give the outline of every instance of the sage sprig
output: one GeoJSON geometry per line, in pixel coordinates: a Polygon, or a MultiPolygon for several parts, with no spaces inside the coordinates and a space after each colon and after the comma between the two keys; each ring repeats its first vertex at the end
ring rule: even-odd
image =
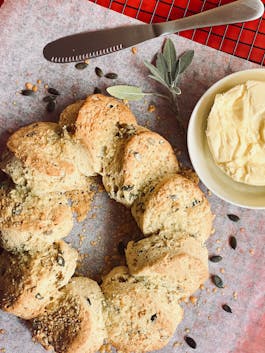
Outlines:
{"type": "Polygon", "coordinates": [[[155,92],[143,92],[141,88],[139,87],[127,85],[118,85],[109,87],[106,89],[109,94],[117,98],[132,101],[141,100],[144,96],[151,95],[158,96],[167,100],[171,103],[170,105],[178,116],[178,97],[181,93],[181,89],[179,87],[179,83],[181,76],[191,63],[195,52],[191,50],[186,51],[177,57],[176,49],[171,39],[167,38],[165,42],[162,51],[157,54],[155,62],[155,65],[144,60],[144,64],[151,73],[147,76],[150,78],[161,84],[167,90],[165,95],[155,92]]]}

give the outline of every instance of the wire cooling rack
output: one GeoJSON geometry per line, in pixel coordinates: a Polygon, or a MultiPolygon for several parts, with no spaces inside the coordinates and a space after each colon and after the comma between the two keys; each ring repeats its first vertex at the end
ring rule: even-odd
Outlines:
{"type": "MultiPolygon", "coordinates": [[[[201,29],[185,31],[181,32],[180,35],[205,45],[230,54],[259,64],[265,66],[265,13],[263,17],[257,20],[245,23],[231,25],[219,26],[201,29]]],[[[144,22],[150,23],[167,21],[189,16],[233,1],[230,0],[140,0],[88,0],[93,2],[144,22]]],[[[261,1],[265,4],[265,0],[261,1]]]]}

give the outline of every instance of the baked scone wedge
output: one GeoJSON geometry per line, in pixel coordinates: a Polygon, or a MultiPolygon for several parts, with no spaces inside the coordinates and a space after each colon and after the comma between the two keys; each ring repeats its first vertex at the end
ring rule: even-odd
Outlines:
{"type": "Polygon", "coordinates": [[[47,306],[44,313],[32,320],[33,339],[43,345],[44,348],[49,349],[53,348],[56,353],[95,353],[103,344],[107,336],[102,310],[104,303],[104,297],[98,284],[93,280],[83,277],[73,277],[69,283],[60,290],[60,295],[57,299],[47,306]]]}
{"type": "Polygon", "coordinates": [[[154,350],[163,348],[168,342],[175,331],[178,324],[182,319],[183,312],[181,307],[178,304],[178,298],[176,294],[169,291],[157,281],[152,283],[145,278],[134,277],[129,274],[127,267],[120,266],[115,268],[103,279],[102,288],[106,301],[106,307],[104,311],[109,342],[117,349],[125,353],[134,352],[148,352],[154,350]]]}
{"type": "Polygon", "coordinates": [[[137,124],[135,116],[128,107],[120,101],[112,97],[105,96],[101,94],[95,94],[87,97],[80,109],[76,121],[76,126],[75,137],[85,144],[88,150],[89,156],[91,157],[93,170],[97,173],[102,174],[103,162],[108,150],[111,146],[114,138],[117,132],[117,124],[137,124]]]}
{"type": "Polygon", "coordinates": [[[9,175],[10,175],[14,183],[25,186],[36,194],[41,194],[49,192],[64,192],[72,190],[85,188],[86,182],[86,177],[94,175],[86,148],[75,139],[70,136],[67,131],[55,123],[49,122],[37,122],[21,128],[11,135],[7,142],[7,145],[9,153],[5,154],[0,165],[2,170],[9,175]]]}
{"type": "Polygon", "coordinates": [[[130,274],[136,277],[143,276],[154,280],[157,276],[160,281],[164,281],[169,288],[181,293],[182,297],[190,296],[193,292],[197,290],[201,284],[207,280],[209,276],[208,271],[208,253],[207,248],[188,234],[183,232],[177,233],[164,233],[148,237],[136,242],[132,241],[129,242],[126,249],[126,259],[130,274]]]}
{"type": "Polygon", "coordinates": [[[30,319],[37,316],[43,311],[45,306],[58,295],[58,289],[68,283],[75,270],[78,255],[76,250],[72,248],[63,241],[59,241],[51,245],[43,252],[38,252],[31,254],[25,252],[17,254],[12,254],[2,249],[0,260],[0,309],[6,311],[24,319],[30,319]]]}
{"type": "Polygon", "coordinates": [[[166,231],[173,232],[184,231],[193,236],[201,242],[205,242],[211,233],[213,217],[208,201],[203,193],[195,183],[180,174],[176,174],[166,177],[156,185],[153,191],[135,201],[132,207],[132,214],[138,224],[144,235],[156,234],[160,231],[166,231]]]}
{"type": "Polygon", "coordinates": [[[113,157],[108,159],[104,166],[103,177],[103,183],[110,197],[123,204],[129,208],[140,195],[147,193],[166,175],[177,173],[179,169],[178,161],[171,146],[168,141],[159,134],[139,126],[123,125],[119,129],[119,133],[115,145],[115,151],[113,157]]]}
{"type": "Polygon", "coordinates": [[[52,193],[44,194],[40,197],[28,192],[23,188],[17,187],[12,189],[3,187],[0,187],[0,245],[5,249],[12,252],[31,251],[41,251],[54,242],[68,235],[73,227],[73,219],[71,209],[64,194],[56,193],[52,193]]]}

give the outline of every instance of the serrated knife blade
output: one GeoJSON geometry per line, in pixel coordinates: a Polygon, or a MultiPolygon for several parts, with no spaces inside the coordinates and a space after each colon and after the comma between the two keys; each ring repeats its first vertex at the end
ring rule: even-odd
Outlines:
{"type": "Polygon", "coordinates": [[[172,21],[162,23],[133,25],[76,34],[61,38],[47,44],[43,51],[44,57],[48,60],[57,63],[62,63],[75,62],[112,53],[135,45],[158,36],[191,29],[244,22],[257,19],[263,15],[264,11],[264,6],[261,0],[238,0],[233,2],[195,15],[172,21]]]}

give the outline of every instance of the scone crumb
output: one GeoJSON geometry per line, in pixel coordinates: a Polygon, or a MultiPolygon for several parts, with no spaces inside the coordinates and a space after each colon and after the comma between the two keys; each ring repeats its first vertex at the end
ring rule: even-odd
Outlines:
{"type": "Polygon", "coordinates": [[[190,331],[190,329],[189,328],[185,328],[184,332],[185,330],[185,333],[189,333],[190,331]]]}
{"type": "Polygon", "coordinates": [[[212,319],[211,315],[208,315],[208,320],[210,321],[212,319]]]}
{"type": "Polygon", "coordinates": [[[217,291],[217,288],[213,288],[212,291],[214,293],[218,292],[217,291]]]}
{"type": "Polygon", "coordinates": [[[192,304],[196,304],[196,303],[198,299],[198,298],[194,296],[190,296],[190,298],[189,299],[192,304]]]}
{"type": "Polygon", "coordinates": [[[249,252],[250,255],[254,255],[255,252],[254,249],[250,249],[249,252]]]}
{"type": "Polygon", "coordinates": [[[220,268],[220,273],[225,273],[225,269],[224,268],[220,268]]]}
{"type": "Polygon", "coordinates": [[[6,332],[6,330],[4,329],[0,329],[0,334],[5,334],[6,332]]]}
{"type": "Polygon", "coordinates": [[[152,113],[153,112],[157,109],[156,108],[154,104],[150,104],[148,107],[148,112],[152,113]]]}
{"type": "Polygon", "coordinates": [[[235,290],[233,293],[233,297],[236,301],[237,300],[238,294],[235,290]]]}
{"type": "Polygon", "coordinates": [[[175,348],[181,346],[182,344],[183,343],[177,341],[173,343],[173,348],[175,348]]]}
{"type": "Polygon", "coordinates": [[[206,289],[205,288],[204,284],[201,284],[199,288],[202,290],[206,289]]]}
{"type": "Polygon", "coordinates": [[[137,47],[132,47],[131,52],[134,54],[138,53],[137,52],[137,47]]]}

